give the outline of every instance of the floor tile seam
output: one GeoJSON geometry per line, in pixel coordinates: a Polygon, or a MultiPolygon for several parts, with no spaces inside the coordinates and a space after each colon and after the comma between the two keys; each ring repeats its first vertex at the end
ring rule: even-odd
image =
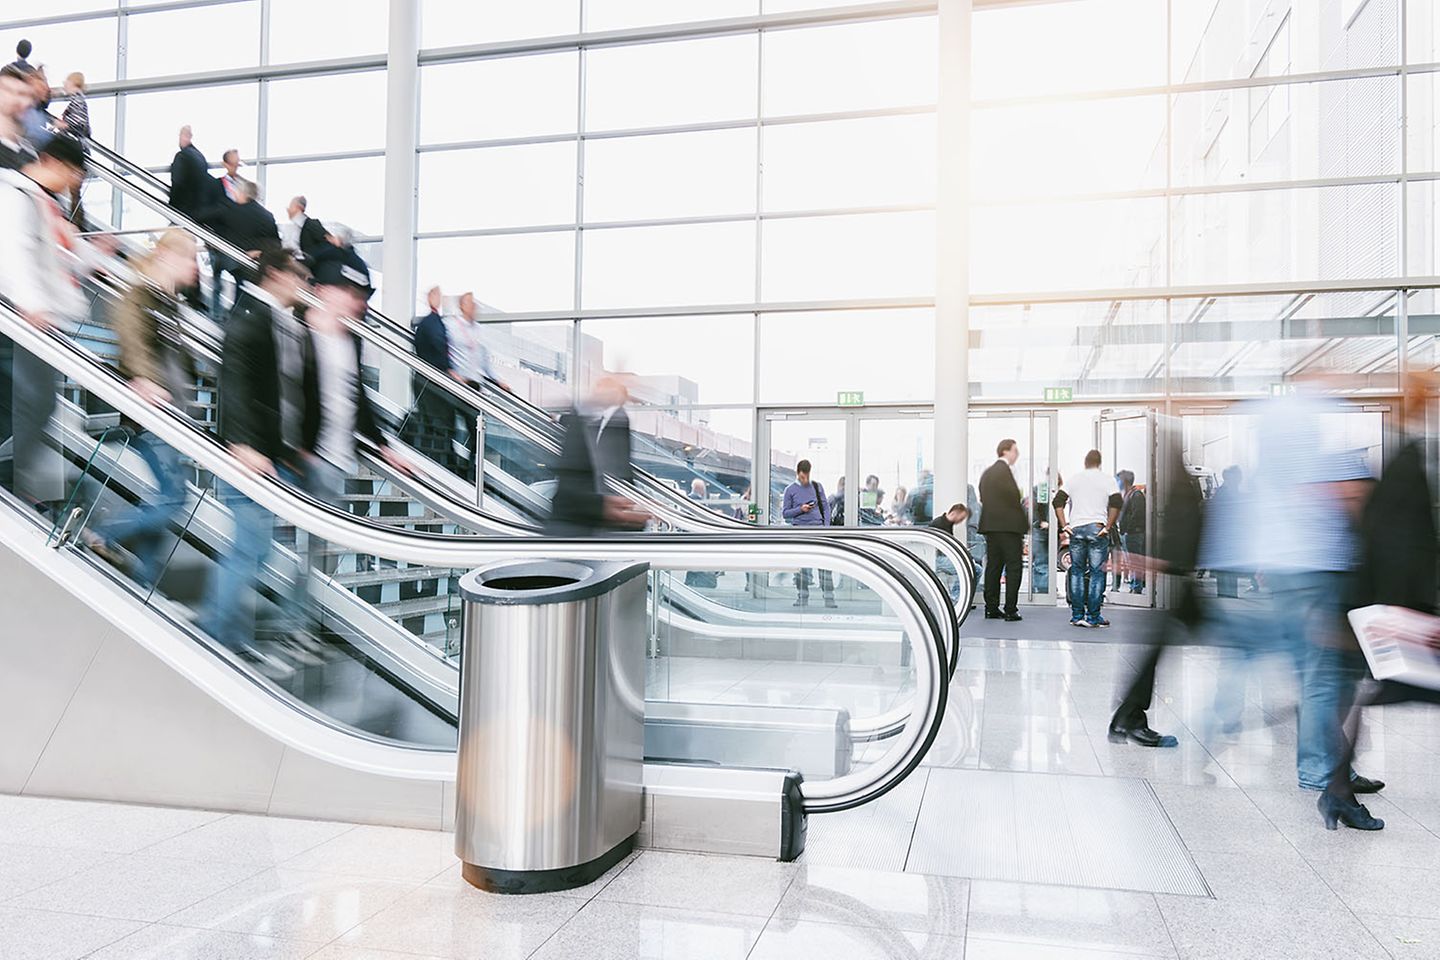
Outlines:
{"type": "Polygon", "coordinates": [[[775,921],[781,906],[793,888],[799,874],[798,870],[791,873],[789,881],[772,909],[746,953],[746,960],[750,960],[771,924],[775,921]]]}
{"type": "MultiPolygon", "coordinates": [[[[123,940],[140,933],[144,930],[156,925],[156,921],[128,921],[142,924],[139,927],[103,944],[98,946],[82,955],[80,960],[91,957],[123,940]]],[[[99,918],[103,920],[112,918],[99,918]]]]}
{"type": "MultiPolygon", "coordinates": [[[[2,905],[20,909],[37,909],[47,912],[99,917],[103,919],[117,919],[151,923],[164,921],[165,916],[158,920],[148,921],[142,918],[124,917],[113,917],[97,914],[87,914],[64,910],[53,910],[46,908],[22,906],[15,903],[18,899],[40,893],[51,888],[69,881],[84,871],[82,870],[65,876],[4,901],[2,905]]],[[[219,890],[213,891],[183,906],[180,910],[187,909],[203,900],[220,893],[248,880],[261,873],[264,869],[257,869],[219,890]]],[[[138,854],[120,854],[105,862],[107,866],[137,855],[138,854]]]]}
{"type": "MultiPolygon", "coordinates": [[[[901,874],[907,871],[914,846],[915,839],[924,806],[925,799],[928,794],[931,776],[931,769],[924,769],[924,779],[921,787],[920,796],[915,808],[915,814],[910,826],[910,832],[901,866],[901,874]]],[[[917,767],[917,773],[922,769],[917,767]]]]}
{"type": "Polygon", "coordinates": [[[78,675],[64,706],[55,718],[42,747],[36,752],[34,761],[27,772],[18,793],[23,796],[48,752],[54,737],[63,725],[76,698],[83,687],[100,653],[120,633],[113,626],[104,634],[78,675]]]}
{"type": "MultiPolygon", "coordinates": [[[[1163,927],[1170,942],[1173,955],[1178,959],[1182,956],[1178,942],[1170,925],[1169,919],[1166,915],[1158,897],[1152,893],[1150,898],[1163,927]]],[[[1211,892],[1211,900],[1214,892],[1210,890],[1208,882],[1204,881],[1203,874],[1201,874],[1202,880],[1206,887],[1207,891],[1211,892]]],[[[1201,873],[1197,864],[1196,866],[1197,873],[1201,873]]]]}
{"type": "Polygon", "coordinates": [[[268,868],[262,868],[255,869],[231,883],[217,890],[213,891],[190,902],[169,914],[155,921],[157,923],[165,923],[171,917],[204,901],[220,895],[264,873],[268,868]]]}
{"type": "Polygon", "coordinates": [[[1073,941],[1041,938],[1021,939],[1013,936],[976,934],[969,934],[963,938],[968,952],[969,942],[1006,944],[1014,946],[1032,946],[1044,948],[1058,948],[1076,951],[1082,958],[1086,955],[1109,958],[1117,955],[1136,960],[1176,960],[1180,955],[1174,952],[1168,956],[1157,953],[1153,950],[1138,950],[1124,945],[1089,946],[1078,944],[1073,941]]]}
{"type": "MultiPolygon", "coordinates": [[[[221,814],[215,818],[185,829],[141,847],[131,852],[133,854],[143,854],[157,846],[185,836],[210,825],[223,822],[236,816],[235,812],[215,811],[207,811],[221,814]]],[[[183,857],[177,857],[173,859],[190,859],[183,857]]],[[[173,808],[160,808],[164,809],[175,809],[173,808]]]]}
{"type": "MultiPolygon", "coordinates": [[[[768,914],[719,909],[714,907],[704,907],[703,912],[731,917],[744,918],[755,920],[764,920],[774,915],[774,909],[768,914]]],[[[633,906],[668,906],[652,900],[643,900],[623,898],[618,896],[612,896],[602,899],[596,899],[595,903],[618,903],[633,906]]],[[[675,909],[687,910],[692,908],[683,906],[676,906],[675,909]]],[[[790,887],[787,883],[786,892],[790,887]]],[[[575,901],[580,898],[570,898],[575,901]]],[[[777,901],[776,909],[780,906],[777,901]]],[[[793,876],[789,882],[793,883],[793,876]]]]}

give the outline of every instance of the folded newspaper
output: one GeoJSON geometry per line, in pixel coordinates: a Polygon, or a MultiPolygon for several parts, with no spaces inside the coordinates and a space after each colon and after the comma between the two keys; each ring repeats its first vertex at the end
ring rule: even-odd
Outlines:
{"type": "Polygon", "coordinates": [[[1397,681],[1440,691],[1440,617],[1397,606],[1373,605],[1349,611],[1348,617],[1373,675],[1376,679],[1397,681]]]}

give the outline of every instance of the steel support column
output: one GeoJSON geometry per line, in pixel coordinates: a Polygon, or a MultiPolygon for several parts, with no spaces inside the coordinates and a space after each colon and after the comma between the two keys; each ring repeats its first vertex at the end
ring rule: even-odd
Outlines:
{"type": "MultiPolygon", "coordinates": [[[[415,312],[416,173],[417,167],[420,17],[419,0],[390,0],[387,82],[383,246],[381,311],[395,319],[411,318],[415,312]]],[[[410,379],[400,364],[382,359],[379,372],[381,393],[403,405],[409,405],[410,379]]]]}
{"type": "Polygon", "coordinates": [[[935,334],[935,478],[934,509],[937,513],[953,502],[966,502],[968,448],[969,370],[969,178],[970,62],[972,0],[939,0],[938,163],[935,334]]]}

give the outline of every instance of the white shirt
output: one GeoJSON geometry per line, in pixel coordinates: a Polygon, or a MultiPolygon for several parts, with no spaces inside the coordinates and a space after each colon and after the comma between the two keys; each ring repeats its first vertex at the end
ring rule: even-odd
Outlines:
{"type": "Polygon", "coordinates": [[[280,225],[279,232],[281,241],[284,248],[298,254],[301,252],[300,243],[300,234],[306,219],[306,214],[302,212],[280,225]]]}
{"type": "Polygon", "coordinates": [[[1066,517],[1070,526],[1077,527],[1088,524],[1103,524],[1107,521],[1110,497],[1118,493],[1116,481],[1098,468],[1086,469],[1069,479],[1064,488],[1069,498],[1066,508],[1066,517]]]}
{"type": "Polygon", "coordinates": [[[355,432],[357,410],[358,360],[353,339],[345,330],[332,333],[313,332],[321,405],[320,425],[316,451],[319,456],[344,471],[352,473],[357,467],[355,432]]]}
{"type": "Polygon", "coordinates": [[[0,222],[6,225],[0,232],[0,291],[23,311],[47,315],[63,332],[70,333],[87,314],[86,299],[79,285],[79,277],[87,271],[86,261],[90,254],[88,243],[73,238],[71,251],[62,250],[57,242],[53,217],[57,214],[53,200],[36,183],[17,171],[0,170],[0,222]]]}
{"type": "Polygon", "coordinates": [[[487,379],[494,379],[488,348],[482,342],[479,324],[459,316],[452,316],[444,318],[449,342],[450,361],[453,369],[467,381],[480,383],[487,379]]]}

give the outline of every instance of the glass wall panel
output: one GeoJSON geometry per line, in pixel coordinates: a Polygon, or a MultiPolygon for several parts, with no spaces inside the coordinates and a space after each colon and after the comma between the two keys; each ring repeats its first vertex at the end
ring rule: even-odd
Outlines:
{"type": "Polygon", "coordinates": [[[1171,389],[1174,394],[1267,394],[1294,378],[1324,375],[1327,390],[1395,389],[1394,359],[1397,347],[1394,291],[1356,293],[1184,299],[1173,302],[1174,346],[1171,362],[1171,389]]]}
{"type": "Polygon", "coordinates": [[[777,302],[880,298],[909,296],[928,297],[935,295],[935,217],[931,211],[909,213],[875,214],[768,220],[763,223],[761,300],[777,302]]]}
{"type": "Polygon", "coordinates": [[[265,165],[264,203],[282,224],[286,218],[285,210],[291,198],[297,195],[304,195],[308,201],[307,214],[323,223],[342,222],[361,235],[378,236],[383,235],[384,179],[385,162],[383,157],[273,164],[265,165]]]}
{"type": "Polygon", "coordinates": [[[537,37],[576,34],[580,28],[580,0],[527,0],[517,3],[477,3],[472,0],[421,0],[422,29],[421,42],[423,49],[537,37]]]}
{"type": "Polygon", "coordinates": [[[1177,94],[1174,103],[1173,183],[1177,186],[1191,186],[1392,174],[1399,172],[1399,82],[1394,76],[1353,80],[1177,94]]]}
{"type": "Polygon", "coordinates": [[[755,224],[746,222],[592,230],[584,234],[584,267],[582,306],[588,310],[614,307],[753,302],[755,290],[755,224]]]}
{"type": "Polygon", "coordinates": [[[421,68],[420,143],[425,144],[569,133],[575,132],[578,112],[578,52],[568,51],[549,54],[427,66],[421,68]],[[515,96],[515,91],[524,91],[524,97],[515,96]]]}
{"type": "Polygon", "coordinates": [[[1173,4],[1143,0],[1073,0],[1067,3],[1034,5],[1023,4],[976,11],[973,21],[972,50],[973,97],[978,100],[1161,85],[1165,82],[1166,6],[1208,6],[1179,0],[1173,4]]]}
{"type": "MultiPolygon", "coordinates": [[[[112,96],[87,97],[87,104],[90,120],[92,138],[102,144],[111,145],[115,142],[116,126],[116,98],[112,96]]],[[[57,99],[51,108],[51,112],[57,114],[63,112],[64,99],[57,99]]]]}
{"type": "MultiPolygon", "coordinates": [[[[115,11],[118,5],[118,0],[46,0],[44,16],[57,16],[74,13],[87,13],[105,10],[115,11]]],[[[0,25],[9,22],[32,19],[36,16],[35,12],[20,5],[8,6],[0,13],[0,25]]],[[[132,2],[131,6],[140,5],[132,2]]]]}
{"type": "Polygon", "coordinates": [[[423,232],[574,223],[577,145],[563,142],[424,153],[419,157],[419,229],[423,232]]]}
{"type": "MultiPolygon", "coordinates": [[[[497,377],[519,396],[547,410],[561,411],[572,407],[571,372],[573,365],[573,323],[568,321],[482,323],[481,339],[490,351],[497,377]]],[[[445,289],[448,296],[470,289],[464,286],[445,289]]],[[[481,315],[490,311],[482,305],[481,315]]]]}
{"type": "Polygon", "coordinates": [[[332,59],[384,53],[388,44],[388,0],[270,0],[270,34],[269,61],[276,64],[332,59]]]}
{"type": "Polygon", "coordinates": [[[672,42],[596,48],[587,53],[585,94],[587,130],[622,129],[740,119],[756,116],[758,34],[747,34],[672,42]]]}
{"type": "MultiPolygon", "coordinates": [[[[5,64],[12,61],[17,43],[23,38],[31,41],[33,49],[29,60],[32,65],[43,67],[52,86],[59,88],[68,72],[77,71],[83,72],[89,84],[113,81],[116,77],[117,55],[117,18],[111,17],[72,22],[0,29],[0,54],[5,64]]],[[[33,16],[39,11],[32,9],[27,14],[33,16]]]]}
{"type": "Polygon", "coordinates": [[[330,76],[310,77],[271,82],[268,100],[269,121],[267,149],[272,157],[384,149],[386,121],[386,77],[383,70],[330,76]]]}
{"type": "Polygon", "coordinates": [[[935,104],[938,87],[938,43],[934,16],[800,29],[766,31],[763,44],[764,68],[763,112],[766,117],[935,104]]]}
{"type": "Polygon", "coordinates": [[[1440,276],[1440,194],[1434,181],[1416,181],[1407,184],[1408,228],[1408,273],[1413,276],[1440,276]]]}
{"type": "Polygon", "coordinates": [[[712,510],[735,517],[737,509],[744,515],[750,501],[745,495],[749,489],[753,454],[753,414],[751,409],[671,409],[645,406],[630,409],[633,456],[636,463],[675,488],[703,501],[712,510]]]}
{"type": "Polygon", "coordinates": [[[1173,282],[1180,285],[1379,278],[1394,276],[1398,270],[1399,188],[1395,183],[1320,188],[1282,189],[1175,197],[1172,202],[1173,282]]]}
{"type": "Polygon", "coordinates": [[[758,402],[765,404],[834,404],[840,391],[863,390],[866,403],[933,401],[934,364],[929,351],[934,342],[934,312],[930,309],[827,311],[761,314],[760,325],[758,402]]]}
{"type": "Polygon", "coordinates": [[[598,366],[588,352],[582,355],[581,384],[588,387],[600,371],[624,371],[638,376],[631,398],[638,404],[679,407],[707,404],[750,403],[754,395],[754,315],[748,314],[694,317],[656,317],[586,320],[581,323],[582,349],[588,351],[591,342],[600,344],[604,353],[598,366]]]}
{"type": "Polygon", "coordinates": [[[1174,81],[1186,83],[1391,65],[1399,62],[1399,0],[1375,0],[1316,3],[1255,4],[1246,0],[1220,0],[1216,3],[1172,3],[1176,16],[1172,39],[1174,81]]]}
{"type": "Polygon", "coordinates": [[[568,309],[573,305],[575,235],[568,232],[557,232],[422,240],[417,243],[417,289],[423,290],[437,283],[448,291],[473,291],[477,299],[495,311],[512,312],[552,311],[568,309]]]}
{"type": "Polygon", "coordinates": [[[759,11],[759,0],[588,0],[585,4],[585,30],[591,32],[645,26],[720,19],[756,15],[759,11]]]}
{"type": "Polygon", "coordinates": [[[753,213],[756,200],[757,133],[754,128],[625,138],[589,139],[585,145],[585,220],[594,222],[753,213]]]}
{"type": "Polygon", "coordinates": [[[971,236],[971,283],[975,293],[1032,290],[1098,289],[1164,284],[1165,199],[1156,198],[1000,205],[975,205],[972,209],[971,236]]]}
{"type": "Polygon", "coordinates": [[[212,164],[218,165],[225,150],[236,148],[245,159],[255,157],[258,126],[258,83],[192,88],[126,95],[124,154],[132,160],[145,165],[168,165],[178,148],[178,130],[184,123],[192,126],[195,144],[212,164]]]}
{"type": "Polygon", "coordinates": [[[1165,302],[1160,300],[976,306],[970,310],[972,334],[971,366],[972,394],[976,399],[1032,402],[1043,402],[1047,387],[1071,387],[1076,397],[1099,398],[1160,394],[1163,390],[1165,302]]]}
{"type": "Polygon", "coordinates": [[[185,9],[132,14],[128,18],[127,75],[131,78],[164,76],[257,66],[260,61],[260,0],[240,3],[229,3],[185,9]]]}
{"type": "Polygon", "coordinates": [[[1136,190],[1165,186],[1165,98],[1156,96],[975,109],[971,116],[971,163],[973,195],[989,200],[1136,190]]]}
{"type": "Polygon", "coordinates": [[[935,203],[937,155],[934,114],[809,123],[768,125],[764,131],[763,208],[768,212],[935,203]]]}

